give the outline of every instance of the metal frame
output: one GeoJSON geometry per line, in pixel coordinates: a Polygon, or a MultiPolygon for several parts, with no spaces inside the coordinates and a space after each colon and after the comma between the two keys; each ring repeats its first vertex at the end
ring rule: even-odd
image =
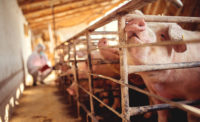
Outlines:
{"type": "MultiPolygon", "coordinates": [[[[113,16],[110,16],[111,19],[107,16],[101,20],[95,23],[89,27],[85,30],[73,37],[74,45],[74,78],[77,85],[77,94],[78,92],[78,88],[82,89],[86,93],[90,96],[90,106],[91,110],[89,112],[83,104],[79,103],[79,93],[77,99],[77,106],[78,116],[80,111],[78,107],[82,107],[92,119],[92,121],[99,121],[94,117],[94,112],[93,99],[95,99],[106,107],[113,112],[123,120],[123,122],[127,122],[130,121],[130,116],[145,113],[151,111],[159,110],[163,109],[167,109],[175,107],[199,116],[200,116],[200,109],[187,105],[188,104],[196,105],[200,103],[200,101],[194,101],[174,102],[162,97],[151,93],[136,87],[128,84],[128,74],[131,73],[160,70],[170,69],[183,68],[200,67],[200,62],[184,62],[180,63],[162,64],[149,65],[133,66],[128,66],[126,52],[126,48],[131,47],[155,46],[173,45],[185,43],[195,43],[200,42],[200,40],[195,40],[183,42],[170,42],[147,44],[126,44],[126,35],[124,31],[125,23],[124,15],[125,14],[115,14],[118,18],[118,30],[120,45],[116,46],[102,47],[105,48],[120,48],[120,73],[121,79],[117,80],[110,77],[105,76],[92,73],[91,51],[99,48],[91,49],[89,46],[90,39],[90,35],[91,31],[103,25],[108,23],[108,21],[112,20],[113,16]],[[120,113],[104,103],[98,98],[93,94],[93,87],[92,89],[93,77],[94,76],[110,80],[121,85],[121,99],[122,113],[120,113]],[[77,65],[75,45],[76,45],[76,38],[84,34],[82,33],[86,33],[87,41],[88,64],[88,70],[89,88],[89,92],[84,88],[78,84],[78,78],[77,65]],[[139,92],[155,98],[168,104],[162,104],[150,106],[129,107],[129,101],[128,88],[135,90],[139,92]]],[[[200,17],[177,17],[167,16],[167,20],[165,16],[154,16],[144,15],[143,17],[147,21],[171,22],[200,22],[200,17]]],[[[129,14],[125,16],[130,18],[128,19],[137,18],[142,18],[135,15],[129,14]]],[[[136,6],[140,3],[135,3],[136,6]]],[[[103,32],[104,35],[107,32],[103,32]]],[[[149,3],[153,1],[148,1],[149,3]]],[[[147,3],[147,0],[145,2],[147,3]]],[[[63,46],[63,44],[60,45],[63,46]]],[[[71,60],[68,61],[71,62],[71,60]]],[[[112,34],[114,33],[109,33],[112,34]]]]}

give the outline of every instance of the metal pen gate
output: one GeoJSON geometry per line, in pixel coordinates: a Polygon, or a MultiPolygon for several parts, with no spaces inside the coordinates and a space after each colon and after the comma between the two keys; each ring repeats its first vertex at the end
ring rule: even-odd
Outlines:
{"type": "MultiPolygon", "coordinates": [[[[158,16],[150,15],[140,16],[132,14],[127,14],[127,8],[134,10],[140,8],[148,3],[152,2],[154,0],[136,0],[134,1],[129,1],[121,7],[117,9],[111,13],[105,16],[95,23],[94,23],[83,31],[66,41],[69,43],[64,43],[57,47],[57,49],[65,47],[67,44],[69,49],[68,52],[68,59],[70,59],[70,46],[68,45],[73,45],[74,60],[68,60],[68,62],[73,62],[74,72],[74,81],[77,86],[76,90],[77,96],[76,95],[77,104],[77,108],[78,116],[80,116],[80,107],[82,107],[92,119],[92,121],[98,121],[94,114],[94,106],[93,101],[94,99],[102,104],[118,116],[122,118],[123,122],[127,122],[130,121],[130,116],[136,115],[147,112],[152,111],[172,108],[175,107],[199,116],[200,116],[200,109],[186,104],[199,104],[199,100],[195,101],[174,102],[160,96],[156,95],[134,86],[128,84],[128,74],[133,73],[147,71],[154,71],[170,69],[190,68],[195,67],[200,67],[200,61],[196,62],[187,62],[179,63],[161,64],[133,66],[127,64],[127,52],[126,48],[131,47],[159,46],[169,45],[173,45],[185,43],[196,43],[200,42],[200,39],[198,40],[170,42],[155,43],[141,44],[126,44],[126,35],[124,30],[125,26],[125,16],[130,19],[137,18],[144,18],[148,22],[178,22],[191,23],[193,22],[200,23],[200,17],[190,17],[168,16],[158,16]],[[121,79],[119,80],[109,77],[93,73],[92,68],[91,51],[99,48],[91,49],[90,44],[91,39],[90,35],[93,33],[102,33],[106,34],[112,33],[112,34],[117,32],[94,32],[95,29],[102,26],[115,19],[119,20],[118,21],[118,25],[119,45],[115,46],[101,47],[102,48],[120,48],[120,73],[121,79]],[[121,101],[122,113],[120,113],[106,104],[93,94],[94,93],[93,84],[93,76],[94,76],[110,80],[121,85],[121,101]],[[132,107],[129,106],[129,96],[128,89],[132,89],[139,92],[144,94],[155,98],[163,102],[168,103],[166,104],[152,105],[148,106],[132,107]],[[88,69],[89,91],[79,85],[78,71],[77,66],[77,62],[81,62],[84,61],[88,61],[88,69]],[[85,35],[87,42],[87,60],[77,60],[76,57],[76,44],[81,41],[77,39],[80,35],[85,35]],[[90,110],[86,110],[88,109],[79,101],[79,88],[89,95],[90,103],[90,110]]],[[[107,63],[108,62],[101,61],[97,61],[98,64],[107,63]]]]}

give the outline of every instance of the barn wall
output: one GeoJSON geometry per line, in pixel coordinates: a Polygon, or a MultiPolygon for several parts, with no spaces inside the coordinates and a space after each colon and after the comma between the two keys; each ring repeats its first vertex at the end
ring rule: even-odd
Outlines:
{"type": "Polygon", "coordinates": [[[26,62],[27,58],[31,51],[30,50],[30,32],[28,36],[24,36],[24,25],[26,22],[23,16],[20,8],[19,8],[16,0],[0,0],[0,70],[0,121],[8,121],[9,114],[12,110],[12,107],[15,106],[15,100],[19,97],[19,93],[23,92],[18,88],[23,88],[23,84],[25,81],[25,76],[26,72],[24,62],[26,62]]]}

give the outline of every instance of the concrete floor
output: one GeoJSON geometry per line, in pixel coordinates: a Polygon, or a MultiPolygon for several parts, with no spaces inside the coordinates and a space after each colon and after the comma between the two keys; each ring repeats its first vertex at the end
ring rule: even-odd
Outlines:
{"type": "Polygon", "coordinates": [[[60,92],[56,86],[50,85],[41,85],[34,87],[26,88],[22,96],[19,101],[19,105],[16,106],[11,117],[11,118],[10,122],[79,122],[81,121],[76,119],[76,115],[75,108],[72,108],[72,106],[68,104],[65,98],[61,92],[60,92]]]}

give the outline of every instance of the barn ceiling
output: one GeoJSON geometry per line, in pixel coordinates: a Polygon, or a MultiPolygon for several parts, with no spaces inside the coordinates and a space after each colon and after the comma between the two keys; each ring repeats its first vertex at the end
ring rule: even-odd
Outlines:
{"type": "Polygon", "coordinates": [[[83,23],[83,22],[88,23],[94,20],[103,15],[108,11],[117,6],[121,3],[125,1],[126,0],[18,0],[18,3],[22,10],[24,15],[27,20],[29,24],[29,26],[33,32],[40,32],[48,27],[49,24],[53,24],[53,17],[55,17],[55,24],[56,29],[64,28],[69,27],[83,23]]]}
{"type": "MultiPolygon", "coordinates": [[[[29,26],[31,29],[33,33],[39,33],[46,29],[47,29],[49,24],[53,24],[55,22],[55,29],[67,28],[70,27],[81,24],[82,23],[89,23],[94,20],[102,16],[108,11],[122,3],[128,0],[18,0],[18,3],[22,10],[24,15],[28,22],[29,26]],[[55,21],[52,20],[55,18],[55,21]]],[[[146,14],[156,14],[154,15],[160,14],[178,16],[200,16],[200,0],[193,0],[191,3],[191,0],[180,0],[184,3],[184,7],[178,8],[172,4],[169,0],[155,0],[156,2],[149,4],[143,8],[142,7],[142,11],[146,14]]],[[[183,27],[189,29],[195,30],[200,29],[199,25],[193,24],[182,24],[183,27]]]]}

